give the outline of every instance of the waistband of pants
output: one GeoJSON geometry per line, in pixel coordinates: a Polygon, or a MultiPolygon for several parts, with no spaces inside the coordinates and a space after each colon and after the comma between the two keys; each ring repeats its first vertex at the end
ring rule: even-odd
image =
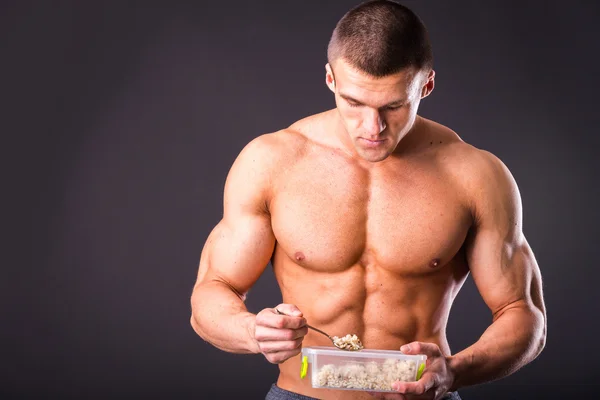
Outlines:
{"type": "Polygon", "coordinates": [[[267,394],[265,400],[319,400],[319,399],[303,395],[282,389],[275,384],[272,384],[271,388],[267,394]]]}
{"type": "MultiPolygon", "coordinates": [[[[265,400],[319,400],[319,399],[312,397],[307,396],[286,390],[279,387],[273,383],[270,389],[266,396],[265,400]]],[[[462,400],[457,392],[448,392],[443,398],[443,400],[462,400]]]]}

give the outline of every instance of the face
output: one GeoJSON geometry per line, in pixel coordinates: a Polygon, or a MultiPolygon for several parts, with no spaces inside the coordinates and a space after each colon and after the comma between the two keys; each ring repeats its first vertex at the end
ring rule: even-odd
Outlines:
{"type": "Polygon", "coordinates": [[[415,120],[420,100],[428,95],[434,88],[434,71],[418,71],[413,68],[408,68],[395,74],[379,78],[368,75],[354,68],[343,60],[343,58],[335,61],[333,66],[326,64],[326,83],[334,93],[338,111],[350,141],[357,154],[363,159],[372,162],[382,161],[392,153],[400,141],[412,127],[415,120]]]}

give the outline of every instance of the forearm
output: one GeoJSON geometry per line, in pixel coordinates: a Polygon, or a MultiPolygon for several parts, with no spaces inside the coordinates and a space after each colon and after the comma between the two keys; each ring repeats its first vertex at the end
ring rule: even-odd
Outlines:
{"type": "Polygon", "coordinates": [[[191,324],[197,334],[212,345],[224,351],[235,353],[260,353],[254,337],[255,315],[248,311],[242,299],[229,287],[224,283],[216,280],[212,280],[195,287],[191,300],[192,311],[191,324]]]}
{"type": "Polygon", "coordinates": [[[525,307],[514,307],[505,311],[498,317],[494,321],[477,342],[471,346],[449,358],[450,367],[455,377],[451,390],[456,390],[462,387],[474,385],[499,379],[513,373],[536,358],[543,349],[545,342],[545,317],[540,309],[525,307]]]}

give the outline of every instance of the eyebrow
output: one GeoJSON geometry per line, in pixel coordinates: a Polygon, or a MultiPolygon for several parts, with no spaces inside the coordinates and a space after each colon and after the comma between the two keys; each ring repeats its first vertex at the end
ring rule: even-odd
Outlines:
{"type": "MultiPolygon", "coordinates": [[[[348,101],[356,103],[362,105],[364,105],[364,103],[348,95],[341,93],[340,92],[340,96],[348,101]]],[[[405,102],[405,100],[404,99],[400,99],[391,102],[382,106],[381,108],[392,106],[399,105],[405,102]]]]}

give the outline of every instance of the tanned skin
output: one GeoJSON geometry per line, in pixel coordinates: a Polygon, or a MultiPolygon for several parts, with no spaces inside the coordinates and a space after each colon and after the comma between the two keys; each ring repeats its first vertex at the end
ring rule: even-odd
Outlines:
{"type": "Polygon", "coordinates": [[[202,251],[198,275],[191,299],[193,328],[202,338],[223,351],[238,353],[262,354],[281,369],[277,384],[282,389],[322,399],[440,399],[449,391],[506,377],[533,360],[545,346],[546,318],[540,271],[533,253],[523,233],[521,200],[517,185],[509,170],[496,156],[465,143],[453,130],[416,114],[421,100],[433,91],[435,71],[410,68],[382,78],[368,76],[341,59],[326,67],[326,84],[335,95],[336,108],[301,120],[286,129],[257,137],[243,149],[232,166],[224,189],[224,216],[209,236],[202,251]],[[333,335],[357,334],[367,349],[388,349],[428,355],[426,371],[418,382],[393,384],[398,395],[312,388],[308,379],[299,379],[301,346],[331,346],[327,338],[306,328],[307,321],[333,335]],[[493,322],[473,345],[453,355],[445,334],[450,308],[469,272],[491,313],[493,322]],[[284,303],[275,307],[290,316],[278,315],[272,307],[253,314],[244,306],[245,297],[271,260],[284,303]]]}

